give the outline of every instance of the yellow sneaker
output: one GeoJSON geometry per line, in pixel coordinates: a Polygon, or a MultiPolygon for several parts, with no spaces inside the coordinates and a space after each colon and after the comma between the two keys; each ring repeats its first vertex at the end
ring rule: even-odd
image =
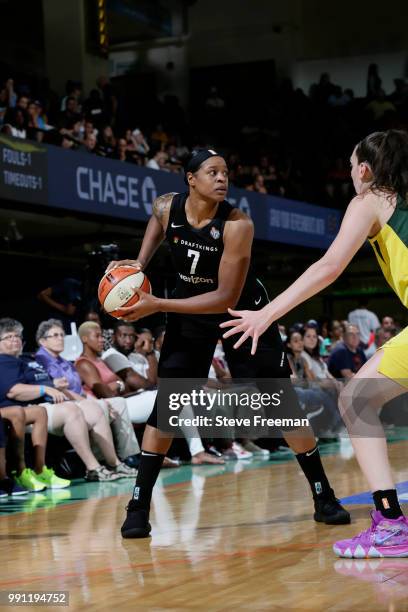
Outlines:
{"type": "Polygon", "coordinates": [[[19,476],[15,475],[14,478],[17,483],[32,492],[40,492],[46,488],[46,484],[39,480],[37,476],[34,471],[26,467],[19,476]]]}
{"type": "Polygon", "coordinates": [[[40,474],[35,474],[35,478],[49,489],[63,489],[69,487],[72,481],[65,479],[61,478],[55,475],[54,470],[45,466],[44,466],[40,474]]]}

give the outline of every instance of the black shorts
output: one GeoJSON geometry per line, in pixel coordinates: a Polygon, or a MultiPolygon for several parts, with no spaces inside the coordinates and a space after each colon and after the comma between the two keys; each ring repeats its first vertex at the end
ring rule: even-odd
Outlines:
{"type": "MultiPolygon", "coordinates": [[[[289,415],[293,418],[305,417],[300,408],[296,393],[290,381],[291,371],[276,322],[260,338],[256,355],[251,355],[251,338],[236,350],[233,346],[239,336],[234,336],[222,341],[227,363],[235,383],[247,383],[253,380],[261,393],[272,394],[276,392],[282,393],[283,402],[274,411],[274,418],[282,418],[289,415]]],[[[157,372],[160,379],[194,379],[194,384],[200,381],[203,386],[207,381],[216,345],[223,332],[218,326],[212,329],[212,333],[205,338],[195,337],[190,333],[185,336],[183,315],[169,314],[157,372]]],[[[164,396],[160,396],[161,390],[159,381],[158,397],[156,399],[155,406],[148,420],[148,424],[157,427],[157,405],[162,406],[168,404],[164,396]]],[[[196,316],[197,326],[201,317],[196,316]]],[[[191,316],[189,322],[189,332],[191,329],[191,316]]],[[[289,426],[284,429],[290,430],[295,428],[289,426]]]]}
{"type": "MultiPolygon", "coordinates": [[[[197,334],[185,333],[185,317],[181,315],[169,314],[168,318],[164,340],[160,356],[158,374],[162,378],[207,378],[217,342],[224,332],[218,325],[211,328],[206,336],[199,335],[202,330],[200,316],[197,317],[194,323],[197,327],[197,334]]],[[[291,373],[290,367],[279,332],[277,324],[273,323],[259,340],[256,354],[252,357],[251,352],[252,338],[248,340],[236,350],[232,347],[239,337],[238,335],[222,340],[226,359],[233,378],[289,378],[291,373]]],[[[188,329],[190,333],[192,329],[190,316],[188,329]]],[[[208,322],[206,318],[202,317],[203,321],[208,322]]]]}

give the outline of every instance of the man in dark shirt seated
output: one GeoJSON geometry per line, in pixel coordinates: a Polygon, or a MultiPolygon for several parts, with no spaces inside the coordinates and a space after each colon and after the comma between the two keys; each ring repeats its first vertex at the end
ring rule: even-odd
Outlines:
{"type": "Polygon", "coordinates": [[[62,321],[66,334],[71,333],[70,322],[76,322],[78,307],[81,301],[81,282],[72,278],[65,278],[56,284],[41,291],[37,296],[40,301],[47,305],[48,309],[48,318],[54,318],[62,321]]]}
{"type": "Polygon", "coordinates": [[[353,325],[347,325],[343,339],[343,341],[338,343],[333,350],[329,358],[328,367],[331,374],[336,378],[343,378],[347,379],[352,378],[355,373],[362,367],[367,360],[363,350],[360,347],[360,334],[358,328],[353,325]]]}

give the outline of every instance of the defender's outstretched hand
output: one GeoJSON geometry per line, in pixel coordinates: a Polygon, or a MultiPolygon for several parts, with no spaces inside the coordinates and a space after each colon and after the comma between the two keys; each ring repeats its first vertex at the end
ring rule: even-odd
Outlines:
{"type": "Polygon", "coordinates": [[[228,309],[229,314],[235,318],[220,324],[220,328],[231,328],[230,330],[223,334],[223,338],[227,338],[235,334],[242,333],[241,337],[237,341],[234,346],[235,349],[239,348],[248,337],[252,337],[252,343],[251,354],[254,355],[257,349],[259,337],[263,334],[270,325],[272,321],[265,311],[266,307],[257,311],[247,310],[239,311],[228,309]]]}
{"type": "Polygon", "coordinates": [[[149,293],[147,293],[136,287],[131,287],[139,296],[139,300],[135,305],[127,307],[121,307],[121,311],[126,311],[126,314],[119,318],[131,322],[137,321],[137,320],[158,312],[159,308],[160,299],[149,293]]]}

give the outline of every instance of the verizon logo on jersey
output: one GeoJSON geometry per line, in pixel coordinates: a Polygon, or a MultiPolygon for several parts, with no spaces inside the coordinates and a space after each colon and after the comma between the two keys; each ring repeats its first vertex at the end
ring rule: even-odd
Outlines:
{"type": "Polygon", "coordinates": [[[196,284],[201,283],[214,284],[214,280],[210,278],[205,278],[197,276],[187,276],[183,274],[179,273],[179,277],[184,281],[189,283],[196,284]]]}

